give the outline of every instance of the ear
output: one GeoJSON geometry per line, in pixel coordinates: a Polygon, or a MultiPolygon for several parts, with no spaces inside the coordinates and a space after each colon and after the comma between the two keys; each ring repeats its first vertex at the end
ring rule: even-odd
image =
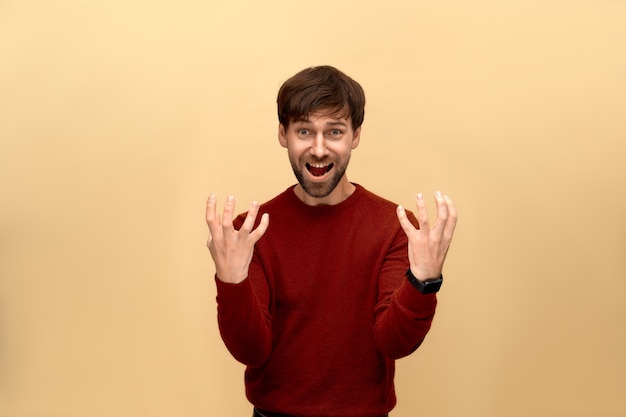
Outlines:
{"type": "Polygon", "coordinates": [[[354,132],[352,141],[351,145],[351,149],[353,149],[357,148],[360,142],[360,137],[361,129],[360,125],[354,132]]]}
{"type": "Polygon", "coordinates": [[[278,134],[278,140],[282,147],[287,148],[287,144],[286,129],[281,123],[279,123],[278,134]]]}

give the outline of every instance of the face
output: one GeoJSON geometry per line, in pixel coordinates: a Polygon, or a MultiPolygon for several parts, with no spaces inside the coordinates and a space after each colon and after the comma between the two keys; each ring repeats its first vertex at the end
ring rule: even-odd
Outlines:
{"type": "Polygon", "coordinates": [[[300,198],[306,203],[311,205],[322,204],[336,204],[344,200],[354,186],[349,183],[345,174],[351,155],[351,150],[357,147],[360,139],[360,128],[354,131],[350,120],[336,115],[329,115],[314,113],[306,119],[292,121],[287,128],[279,124],[279,140],[282,146],[287,148],[290,161],[292,168],[301,188],[300,198]]]}

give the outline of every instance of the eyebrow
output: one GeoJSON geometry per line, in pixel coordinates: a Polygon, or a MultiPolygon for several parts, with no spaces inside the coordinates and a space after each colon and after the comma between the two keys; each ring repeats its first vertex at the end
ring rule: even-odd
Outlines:
{"type": "Polygon", "coordinates": [[[347,126],[347,123],[346,123],[342,121],[331,121],[327,123],[327,125],[334,126],[347,126]]]}
{"type": "MultiPolygon", "coordinates": [[[[325,124],[328,126],[341,126],[345,127],[349,125],[347,123],[340,120],[335,120],[333,121],[329,121],[325,124]]],[[[313,123],[309,118],[305,118],[303,117],[296,120],[295,119],[296,124],[297,122],[313,124],[313,123]]]]}

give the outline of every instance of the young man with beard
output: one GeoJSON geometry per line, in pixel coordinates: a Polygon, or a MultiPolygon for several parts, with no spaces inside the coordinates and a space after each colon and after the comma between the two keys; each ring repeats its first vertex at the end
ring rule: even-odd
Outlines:
{"type": "Polygon", "coordinates": [[[298,183],[264,204],[253,203],[248,212],[235,217],[235,199],[228,196],[220,221],[215,194],[208,198],[206,216],[210,232],[208,246],[216,268],[218,323],[224,343],[235,358],[246,365],[245,380],[247,398],[254,406],[254,416],[343,417],[385,417],[396,403],[393,379],[395,360],[410,354],[420,346],[430,328],[436,305],[436,293],[441,285],[443,263],[451,241],[457,218],[455,207],[447,196],[435,192],[437,215],[434,224],[430,224],[422,194],[416,196],[417,216],[349,181],[346,172],[352,150],[358,146],[364,114],[365,96],[359,84],[332,66],[307,68],[285,82],[278,93],[278,142],[286,149],[298,183]]]}

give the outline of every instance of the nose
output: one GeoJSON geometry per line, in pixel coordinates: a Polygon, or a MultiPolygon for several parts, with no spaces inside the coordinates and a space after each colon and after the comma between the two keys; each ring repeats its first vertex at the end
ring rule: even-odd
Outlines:
{"type": "Polygon", "coordinates": [[[327,156],[329,152],[326,146],[326,141],[323,132],[319,132],[321,133],[317,133],[311,145],[311,154],[317,157],[320,158],[327,156]]]}

